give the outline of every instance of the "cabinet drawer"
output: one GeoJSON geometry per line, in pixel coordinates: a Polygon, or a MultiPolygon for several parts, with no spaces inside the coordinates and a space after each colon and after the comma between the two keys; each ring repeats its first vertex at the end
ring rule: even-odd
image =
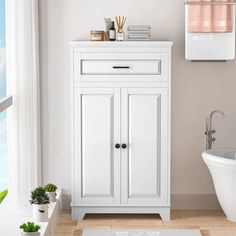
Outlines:
{"type": "Polygon", "coordinates": [[[154,82],[168,82],[169,72],[169,57],[167,53],[159,53],[155,52],[151,53],[139,52],[113,52],[109,53],[105,52],[74,52],[73,57],[73,81],[88,82],[154,82]]]}
{"type": "Polygon", "coordinates": [[[161,73],[161,61],[159,60],[82,60],[82,67],[81,74],[84,75],[160,75],[161,73]]]}

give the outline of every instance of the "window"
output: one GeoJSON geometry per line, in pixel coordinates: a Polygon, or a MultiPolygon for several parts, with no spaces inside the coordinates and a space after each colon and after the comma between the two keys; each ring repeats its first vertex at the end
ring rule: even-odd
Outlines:
{"type": "MultiPolygon", "coordinates": [[[[4,108],[3,105],[0,111],[0,203],[1,203],[7,194],[7,140],[7,131],[6,133],[7,127],[7,115],[5,110],[4,112],[4,108]]],[[[0,0],[0,96],[1,104],[4,105],[4,99],[6,95],[6,64],[5,60],[6,56],[5,54],[6,50],[5,29],[5,0],[0,0]]]]}

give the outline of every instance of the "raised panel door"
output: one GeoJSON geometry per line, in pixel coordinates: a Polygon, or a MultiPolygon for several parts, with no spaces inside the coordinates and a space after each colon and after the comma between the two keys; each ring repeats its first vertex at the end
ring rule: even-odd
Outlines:
{"type": "Polygon", "coordinates": [[[168,180],[168,134],[168,113],[167,88],[124,88],[122,91],[122,107],[121,112],[122,116],[121,127],[121,137],[122,143],[126,144],[127,148],[122,149],[121,152],[122,156],[121,163],[122,175],[121,188],[122,204],[135,205],[152,205],[167,204],[168,180]]]}
{"type": "Polygon", "coordinates": [[[120,149],[115,149],[115,144],[116,142],[120,143],[120,89],[106,88],[74,88],[74,162],[77,166],[76,169],[78,173],[76,173],[78,181],[74,187],[77,191],[74,197],[76,198],[74,202],[81,204],[99,204],[103,205],[112,204],[118,204],[120,201],[120,149]]]}

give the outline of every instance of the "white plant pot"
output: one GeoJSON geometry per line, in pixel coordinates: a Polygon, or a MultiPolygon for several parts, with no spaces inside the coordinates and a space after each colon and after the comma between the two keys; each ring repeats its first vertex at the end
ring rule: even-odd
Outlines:
{"type": "Polygon", "coordinates": [[[22,232],[22,235],[27,236],[31,236],[31,235],[35,236],[39,236],[40,234],[40,232],[22,232]]]}
{"type": "Polygon", "coordinates": [[[56,202],[56,192],[55,191],[53,192],[47,192],[47,194],[49,198],[50,202],[56,202]]]}
{"type": "Polygon", "coordinates": [[[38,222],[47,222],[48,220],[48,204],[44,204],[40,205],[36,204],[33,204],[33,221],[38,222]]]}

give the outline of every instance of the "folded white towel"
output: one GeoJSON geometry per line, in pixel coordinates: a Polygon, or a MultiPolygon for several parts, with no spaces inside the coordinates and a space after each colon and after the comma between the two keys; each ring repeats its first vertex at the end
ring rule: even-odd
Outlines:
{"type": "Polygon", "coordinates": [[[135,32],[131,31],[133,32],[128,32],[127,35],[134,37],[151,37],[151,33],[149,32],[135,32]]]}
{"type": "Polygon", "coordinates": [[[151,26],[149,25],[129,25],[127,28],[128,33],[130,31],[151,31],[151,26]]]}
{"type": "Polygon", "coordinates": [[[151,34],[142,34],[144,35],[136,34],[128,34],[127,37],[128,40],[150,40],[151,38],[151,34]]]}
{"type": "Polygon", "coordinates": [[[127,34],[134,35],[149,35],[152,33],[148,31],[127,31],[127,34]]]}
{"type": "Polygon", "coordinates": [[[127,38],[127,41],[151,41],[151,39],[148,39],[144,38],[146,39],[142,38],[134,38],[136,39],[131,38],[127,38]]]}

